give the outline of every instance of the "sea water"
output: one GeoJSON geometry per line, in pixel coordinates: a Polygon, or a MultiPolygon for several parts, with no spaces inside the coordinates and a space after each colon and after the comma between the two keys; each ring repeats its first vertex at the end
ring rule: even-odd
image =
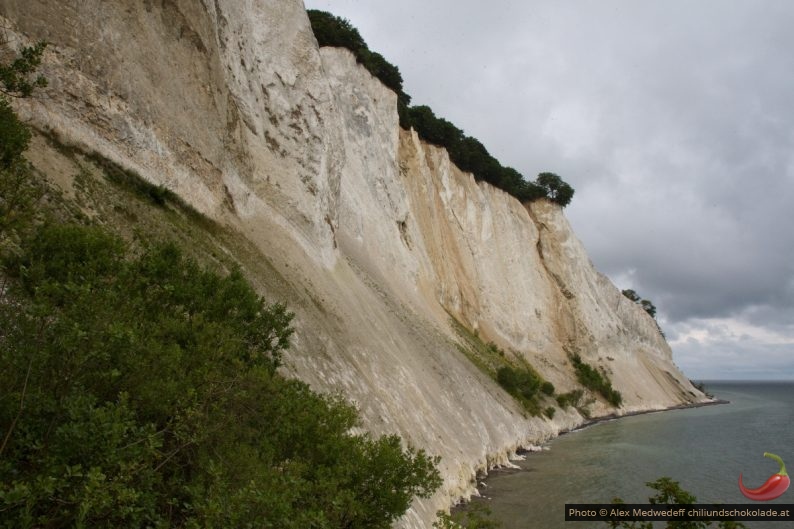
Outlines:
{"type": "MultiPolygon", "coordinates": [[[[718,398],[731,401],[726,404],[634,416],[601,423],[562,436],[552,441],[544,451],[527,454],[526,460],[518,462],[521,470],[492,472],[481,491],[495,518],[502,522],[505,529],[590,529],[593,524],[586,522],[564,522],[564,503],[608,503],[616,496],[628,503],[646,503],[653,492],[645,483],[663,476],[671,477],[697,498],[698,503],[750,503],[741,494],[738,487],[739,473],[743,474],[743,483],[750,488],[758,487],[780,468],[777,463],[763,456],[764,451],[778,454],[789,465],[788,470],[794,474],[794,382],[707,382],[707,389],[718,398]]],[[[749,528],[757,526],[784,529],[787,522],[745,522],[749,528]]],[[[794,487],[778,499],[767,503],[794,503],[794,487]]],[[[606,528],[606,524],[600,521],[595,527],[606,528]]]]}

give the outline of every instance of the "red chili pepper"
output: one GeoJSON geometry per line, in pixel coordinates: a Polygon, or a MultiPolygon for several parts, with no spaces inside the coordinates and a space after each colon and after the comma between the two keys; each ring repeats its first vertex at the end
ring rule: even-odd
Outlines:
{"type": "Polygon", "coordinates": [[[742,476],[740,472],[739,487],[743,495],[752,500],[757,501],[768,501],[779,497],[787,490],[790,484],[790,479],[786,471],[783,460],[779,456],[766,452],[763,457],[768,457],[777,461],[780,465],[780,471],[776,474],[772,475],[762,486],[754,489],[749,489],[745,488],[742,482],[742,476]]]}

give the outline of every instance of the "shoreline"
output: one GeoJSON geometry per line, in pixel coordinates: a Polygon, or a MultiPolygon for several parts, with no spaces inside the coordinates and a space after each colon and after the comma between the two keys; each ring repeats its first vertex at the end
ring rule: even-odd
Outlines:
{"type": "MultiPolygon", "coordinates": [[[[574,428],[560,430],[557,435],[547,440],[546,443],[551,442],[560,437],[567,434],[578,432],[598,424],[635,416],[681,410],[691,409],[710,406],[730,404],[730,401],[723,399],[716,398],[708,401],[676,405],[665,408],[632,411],[624,414],[611,413],[606,415],[588,419],[574,428]]],[[[499,466],[489,469],[487,474],[476,477],[476,486],[477,494],[482,498],[486,497],[483,493],[487,486],[487,481],[488,477],[492,472],[507,473],[522,472],[524,469],[517,466],[513,467],[505,466],[499,466]]],[[[539,451],[526,448],[520,448],[516,450],[515,454],[521,456],[539,451]]],[[[460,502],[452,506],[452,509],[464,508],[472,500],[460,502]]]]}
{"type": "MultiPolygon", "coordinates": [[[[606,415],[594,418],[588,419],[580,425],[572,429],[564,429],[560,431],[554,439],[566,434],[579,431],[597,424],[623,418],[649,414],[660,413],[670,411],[690,409],[717,405],[730,404],[730,401],[722,399],[713,399],[708,401],[685,404],[681,404],[665,408],[657,409],[639,410],[628,412],[624,414],[611,413],[606,415]]],[[[520,453],[528,453],[528,450],[520,453]]]]}
{"type": "MultiPolygon", "coordinates": [[[[601,423],[609,422],[618,419],[642,415],[689,409],[726,404],[730,404],[729,400],[715,398],[708,401],[676,405],[665,408],[633,411],[621,414],[612,413],[602,416],[585,420],[582,424],[572,429],[564,429],[559,431],[556,436],[548,439],[544,444],[551,442],[566,434],[577,432],[601,423]]],[[[488,469],[487,473],[479,474],[475,477],[475,486],[476,494],[471,496],[468,500],[460,500],[450,505],[450,512],[465,510],[467,505],[476,499],[489,499],[486,493],[488,477],[493,473],[518,473],[526,470],[515,464],[514,466],[498,466],[488,469]]],[[[515,455],[522,457],[520,459],[526,460],[526,455],[539,450],[522,447],[515,451],[515,455]]],[[[545,451],[549,448],[540,448],[545,451]]]]}

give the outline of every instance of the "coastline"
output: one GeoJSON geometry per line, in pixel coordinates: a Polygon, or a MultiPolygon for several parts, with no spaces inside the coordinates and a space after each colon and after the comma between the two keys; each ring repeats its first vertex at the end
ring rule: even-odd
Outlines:
{"type": "MultiPolygon", "coordinates": [[[[544,444],[570,433],[578,432],[598,424],[629,417],[673,411],[727,404],[732,403],[724,399],[715,398],[707,401],[675,405],[665,408],[629,411],[623,414],[612,413],[597,417],[588,419],[574,428],[560,430],[557,435],[546,440],[544,444]]],[[[477,476],[475,487],[477,492],[476,496],[485,497],[484,492],[487,487],[487,481],[491,473],[511,473],[520,472],[524,470],[517,466],[494,466],[485,473],[477,476]]],[[[539,445],[530,447],[522,447],[516,450],[517,459],[525,459],[525,455],[538,451],[539,445]]],[[[472,501],[468,500],[461,500],[451,506],[451,511],[465,509],[467,504],[472,501]]]]}
{"type": "MultiPolygon", "coordinates": [[[[727,404],[731,402],[723,399],[713,399],[708,401],[676,405],[666,408],[630,411],[624,414],[611,413],[606,415],[588,419],[580,425],[572,429],[565,429],[560,431],[557,436],[558,437],[572,432],[576,432],[600,423],[628,417],[672,411],[704,407],[709,406],[727,404]]],[[[528,450],[521,453],[529,452],[528,450]]]]}

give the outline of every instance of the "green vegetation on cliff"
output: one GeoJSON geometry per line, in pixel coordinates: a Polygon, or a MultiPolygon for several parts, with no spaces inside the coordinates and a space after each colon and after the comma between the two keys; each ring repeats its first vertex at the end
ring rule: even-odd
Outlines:
{"type": "Polygon", "coordinates": [[[649,300],[643,299],[632,289],[625,289],[621,291],[625,297],[638,304],[653,318],[655,319],[657,309],[653,303],[649,300]]]}
{"type": "Polygon", "coordinates": [[[413,128],[424,141],[444,148],[448,151],[450,158],[461,170],[473,173],[475,177],[505,191],[523,202],[547,198],[565,207],[570,203],[575,190],[554,173],[541,173],[534,182],[527,181],[518,171],[511,167],[505,167],[491,155],[480,141],[467,135],[452,123],[438,116],[427,106],[408,106],[412,98],[402,90],[403,81],[398,69],[386,61],[383,56],[370,50],[356,28],[347,20],[323,11],[309,10],[308,12],[314,34],[320,46],[344,47],[350,50],[359,62],[384,84],[397,94],[400,125],[406,129],[413,128]]]}
{"type": "Polygon", "coordinates": [[[542,377],[523,356],[512,353],[507,353],[492,342],[486,343],[475,333],[470,331],[466,326],[450,315],[450,322],[460,338],[458,348],[466,357],[484,373],[493,379],[509,394],[532,416],[539,416],[543,414],[552,419],[554,413],[553,408],[543,407],[544,402],[552,402],[555,390],[554,385],[542,377]]]}
{"type": "MultiPolygon", "coordinates": [[[[21,156],[31,136],[7,104],[0,116],[0,145],[20,139],[0,168],[0,503],[0,527],[104,527],[108,528],[173,527],[386,528],[408,508],[414,496],[428,497],[441,483],[434,457],[404,446],[397,436],[375,437],[358,431],[357,411],[339,397],[316,394],[305,383],[284,378],[277,371],[291,334],[291,315],[284,305],[266,303],[233,265],[219,274],[184,253],[191,246],[151,239],[148,235],[120,238],[100,215],[94,222],[40,179],[34,168],[21,156]]],[[[135,224],[145,212],[179,219],[171,196],[143,184],[135,174],[111,175],[112,164],[97,164],[105,170],[103,185],[114,186],[137,204],[115,203],[112,208],[135,224]]],[[[91,186],[87,157],[63,151],[86,169],[75,189],[91,186]]]]}
{"type": "Polygon", "coordinates": [[[580,355],[574,353],[569,355],[569,357],[573,365],[577,379],[584,387],[598,393],[614,407],[619,407],[622,403],[622,397],[621,393],[613,388],[611,383],[606,374],[593,367],[581,359],[580,355]]]}

